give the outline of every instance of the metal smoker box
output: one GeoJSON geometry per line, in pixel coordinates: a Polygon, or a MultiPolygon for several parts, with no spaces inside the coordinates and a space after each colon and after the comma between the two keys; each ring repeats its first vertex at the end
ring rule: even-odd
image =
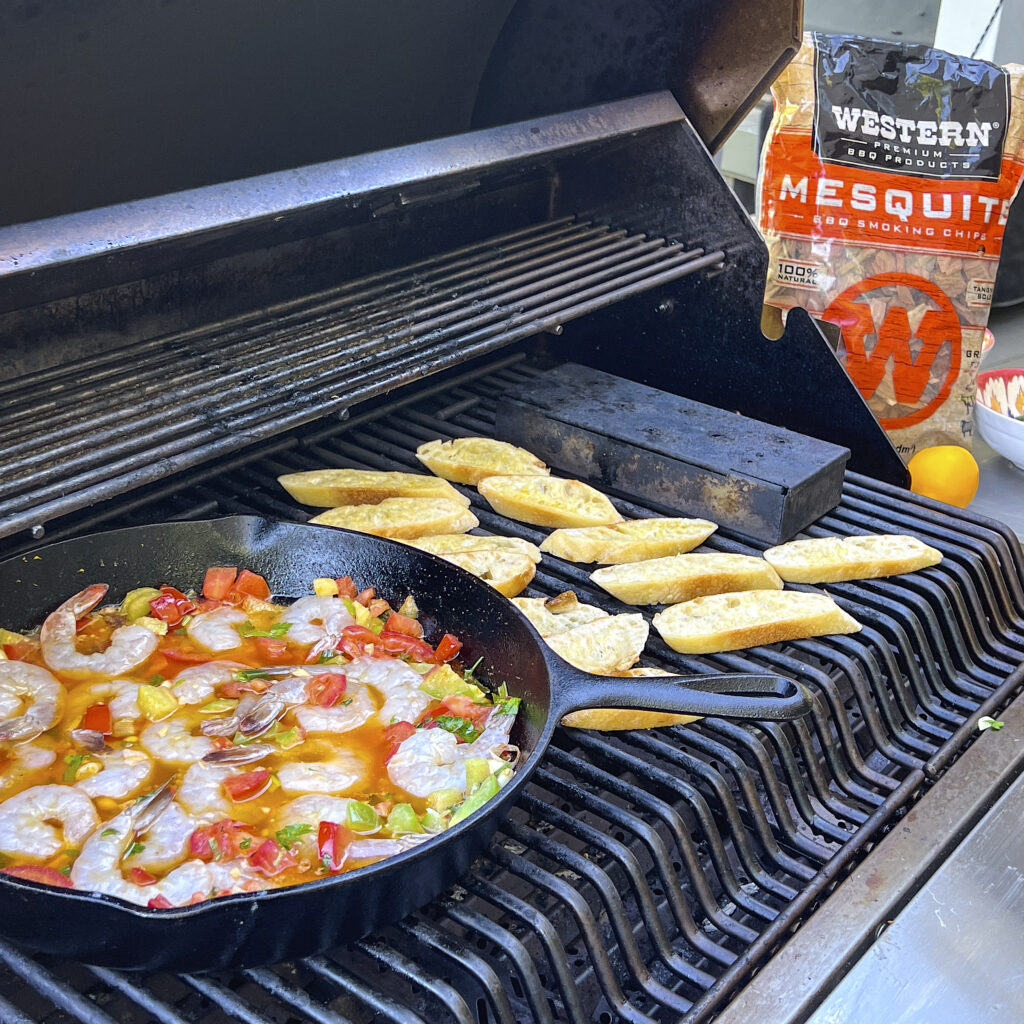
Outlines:
{"type": "Polygon", "coordinates": [[[840,503],[848,449],[621,378],[580,364],[567,363],[545,373],[530,384],[507,392],[498,405],[497,435],[526,448],[557,469],[626,494],[637,495],[674,512],[706,518],[752,538],[773,543],[784,542],[840,503]]]}

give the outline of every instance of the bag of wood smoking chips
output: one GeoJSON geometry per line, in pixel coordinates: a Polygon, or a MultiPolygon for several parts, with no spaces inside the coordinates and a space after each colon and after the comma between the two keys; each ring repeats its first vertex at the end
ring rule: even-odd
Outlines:
{"type": "Polygon", "coordinates": [[[765,303],[785,310],[797,306],[842,328],[838,356],[905,461],[921,448],[937,444],[970,445],[977,370],[1008,211],[1024,171],[1024,69],[960,57],[928,47],[809,32],[798,54],[773,85],[774,115],[761,160],[758,217],[770,254],[765,303]]]}

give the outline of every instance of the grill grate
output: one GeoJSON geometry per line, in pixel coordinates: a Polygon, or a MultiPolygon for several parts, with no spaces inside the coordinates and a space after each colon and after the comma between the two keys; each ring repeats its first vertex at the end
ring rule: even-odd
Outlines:
{"type": "Polygon", "coordinates": [[[0,503],[0,536],[8,535],[204,462],[457,363],[545,330],[559,331],[563,323],[642,291],[721,263],[724,253],[685,248],[663,240],[564,217],[503,235],[390,271],[378,273],[289,304],[281,304],[217,325],[99,353],[79,361],[0,382],[0,436],[4,436],[8,486],[0,503]]]}
{"type": "MultiPolygon", "coordinates": [[[[683,728],[605,735],[560,731],[525,795],[487,853],[451,893],[398,925],[343,950],[272,968],[200,977],[132,976],[0,948],[0,1019],[53,1021],[389,1021],[476,1024],[506,1022],[707,1020],[970,739],[973,717],[1004,704],[1015,684],[1007,679],[1024,657],[1024,593],[1019,542],[1009,530],[860,477],[849,477],[842,505],[807,533],[910,532],[943,550],[943,564],[907,577],[835,585],[829,591],[866,625],[861,633],[712,656],[684,657],[652,639],[646,661],[682,671],[775,670],[801,678],[814,693],[814,713],[795,724],[707,721],[683,728]]],[[[425,439],[492,432],[496,397],[536,372],[517,354],[475,371],[453,374],[348,420],[314,424],[270,442],[257,456],[236,455],[191,475],[188,486],[170,481],[57,523],[53,538],[104,526],[247,512],[304,519],[273,479],[280,473],[327,465],[419,469],[412,450],[425,439]]],[[[531,592],[547,595],[572,586],[586,600],[616,612],[623,606],[591,585],[583,569],[545,555],[531,592]]],[[[468,490],[484,529],[539,540],[542,532],[498,517],[468,490]]],[[[709,547],[743,553],[757,550],[734,536],[714,534],[709,547]]],[[[652,511],[618,500],[626,517],[652,511]]]]}

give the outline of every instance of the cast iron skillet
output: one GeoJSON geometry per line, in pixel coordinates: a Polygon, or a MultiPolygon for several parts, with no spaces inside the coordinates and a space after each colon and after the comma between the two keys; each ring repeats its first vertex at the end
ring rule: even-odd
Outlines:
{"type": "Polygon", "coordinates": [[[0,623],[17,630],[35,626],[63,600],[91,583],[107,582],[112,599],[139,585],[199,586],[206,568],[217,565],[246,567],[265,576],[278,596],[308,594],[312,579],[350,574],[360,586],[374,585],[380,595],[394,602],[414,593],[428,640],[450,631],[464,640],[463,657],[468,665],[480,658],[482,678],[495,685],[503,681],[523,701],[512,739],[524,752],[513,779],[482,811],[418,848],[352,872],[290,888],[229,896],[174,910],[151,910],[107,896],[47,887],[0,874],[0,934],[27,947],[101,965],[127,969],[194,971],[269,963],[316,952],[359,937],[399,919],[441,893],[465,872],[502,822],[544,752],[561,717],[572,710],[597,706],[624,706],[702,715],[782,719],[803,715],[811,705],[800,685],[781,677],[751,675],[655,678],[601,678],[580,673],[550,651],[513,605],[485,583],[442,560],[402,544],[345,531],[244,517],[174,523],[125,529],[57,543],[0,564],[0,623]]]}

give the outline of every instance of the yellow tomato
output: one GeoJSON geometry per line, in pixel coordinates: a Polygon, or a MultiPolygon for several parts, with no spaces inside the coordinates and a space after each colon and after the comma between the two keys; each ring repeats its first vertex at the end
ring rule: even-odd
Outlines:
{"type": "Polygon", "coordinates": [[[964,509],[973,499],[979,487],[979,467],[971,453],[964,448],[954,445],[941,445],[923,449],[915,454],[907,465],[911,476],[911,490],[915,493],[964,509]]]}

